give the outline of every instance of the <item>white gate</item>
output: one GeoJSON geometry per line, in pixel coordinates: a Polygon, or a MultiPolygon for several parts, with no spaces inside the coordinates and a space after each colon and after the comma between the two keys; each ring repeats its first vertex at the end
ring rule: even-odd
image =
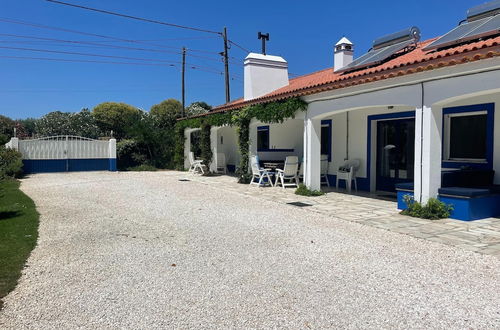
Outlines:
{"type": "Polygon", "coordinates": [[[53,136],[30,140],[20,140],[13,138],[6,146],[17,149],[23,155],[24,173],[52,172],[77,171],[104,170],[116,171],[116,139],[110,139],[109,141],[97,140],[76,136],[65,135],[63,136],[53,136]]]}

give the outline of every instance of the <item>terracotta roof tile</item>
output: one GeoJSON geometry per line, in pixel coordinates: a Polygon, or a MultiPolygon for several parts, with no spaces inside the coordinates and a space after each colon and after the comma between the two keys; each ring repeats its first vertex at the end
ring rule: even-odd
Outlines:
{"type": "Polygon", "coordinates": [[[426,52],[422,49],[437,38],[432,39],[419,43],[415,49],[407,53],[392,59],[380,65],[374,67],[352,72],[346,74],[334,72],[332,67],[291,79],[288,85],[261,97],[246,101],[239,99],[215,108],[211,113],[222,112],[241,108],[247,105],[262,103],[311,94],[347,87],[419,72],[475,61],[500,55],[500,36],[489,39],[475,42],[440,51],[426,52]]]}

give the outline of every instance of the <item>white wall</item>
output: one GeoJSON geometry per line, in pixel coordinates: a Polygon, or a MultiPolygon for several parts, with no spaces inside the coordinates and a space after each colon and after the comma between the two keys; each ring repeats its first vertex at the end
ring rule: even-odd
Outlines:
{"type": "Polygon", "coordinates": [[[227,127],[221,127],[217,129],[217,152],[225,154],[227,165],[233,165],[238,166],[240,157],[238,146],[238,140],[235,127],[225,126],[227,127]],[[221,136],[223,139],[221,144],[221,136]]]}
{"type": "Polygon", "coordinates": [[[294,119],[286,119],[283,123],[271,124],[262,123],[254,119],[250,125],[250,155],[259,155],[260,160],[284,160],[288,156],[298,156],[301,160],[303,156],[303,135],[304,123],[303,116],[299,116],[294,119]],[[294,152],[280,152],[276,151],[264,152],[257,152],[257,126],[269,126],[270,131],[269,144],[271,149],[294,149],[294,152]]]}

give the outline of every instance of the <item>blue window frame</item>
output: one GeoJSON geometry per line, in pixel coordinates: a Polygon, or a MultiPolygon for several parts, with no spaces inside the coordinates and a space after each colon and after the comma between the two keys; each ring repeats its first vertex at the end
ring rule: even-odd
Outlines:
{"type": "Polygon", "coordinates": [[[257,151],[261,152],[264,151],[268,151],[270,148],[270,130],[269,126],[258,126],[257,129],[257,151]]]}
{"type": "Polygon", "coordinates": [[[459,168],[465,166],[481,169],[492,169],[493,165],[494,123],[494,103],[488,103],[484,104],[479,104],[463,106],[443,108],[443,116],[442,143],[443,157],[442,166],[446,168],[459,168]]]}
{"type": "Polygon", "coordinates": [[[324,155],[328,155],[328,162],[332,162],[332,120],[322,120],[321,123],[321,154],[324,155]]]}

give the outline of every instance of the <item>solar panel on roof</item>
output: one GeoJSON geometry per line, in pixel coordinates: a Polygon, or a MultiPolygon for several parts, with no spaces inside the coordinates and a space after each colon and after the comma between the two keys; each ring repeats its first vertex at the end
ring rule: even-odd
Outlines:
{"type": "Polygon", "coordinates": [[[369,67],[370,66],[376,65],[381,63],[396,53],[402,50],[415,43],[415,40],[408,40],[392,45],[391,45],[375,50],[371,50],[366,54],[358,58],[345,67],[338,70],[340,72],[369,67]]]}
{"type": "Polygon", "coordinates": [[[500,33],[500,14],[492,17],[488,17],[473,21],[462,24],[452,30],[437,40],[425,47],[424,50],[430,50],[442,48],[485,37],[500,33]]]}

